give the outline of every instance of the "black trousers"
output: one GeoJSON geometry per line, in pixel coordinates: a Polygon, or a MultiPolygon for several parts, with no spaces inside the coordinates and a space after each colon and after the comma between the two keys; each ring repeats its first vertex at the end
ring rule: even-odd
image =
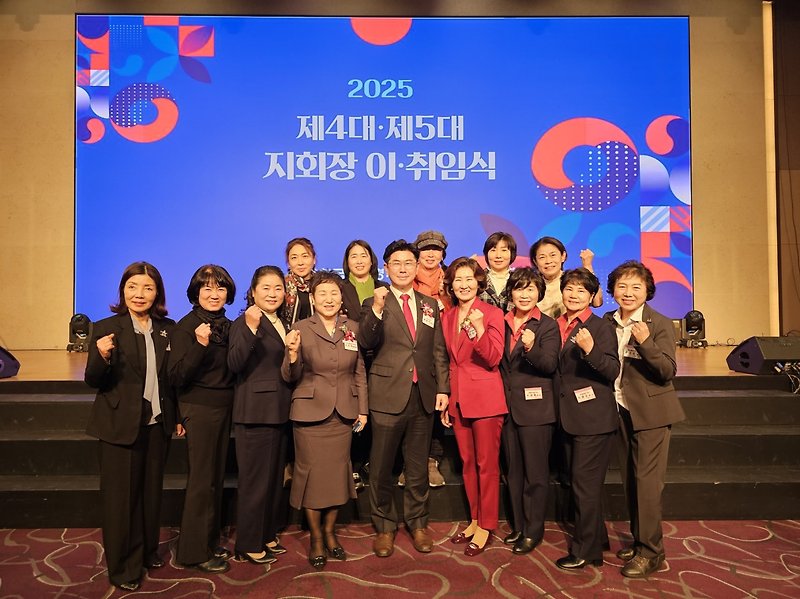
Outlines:
{"type": "Polygon", "coordinates": [[[631,532],[634,538],[634,545],[643,557],[652,558],[664,554],[662,524],[662,495],[668,460],[671,426],[660,427],[646,430],[634,430],[629,410],[620,406],[619,460],[630,518],[631,532]]]}
{"type": "Polygon", "coordinates": [[[543,538],[545,517],[549,484],[549,456],[555,424],[527,426],[516,425],[510,413],[506,418],[502,433],[502,441],[508,469],[507,477],[508,489],[512,510],[513,530],[522,532],[523,536],[539,541],[543,538]]]}
{"type": "Polygon", "coordinates": [[[213,556],[213,551],[219,544],[221,521],[221,509],[227,453],[230,440],[231,406],[217,406],[180,402],[180,411],[185,420],[188,466],[188,475],[181,524],[181,530],[177,546],[177,561],[182,564],[195,564],[207,561],[213,556]]]}
{"type": "Polygon", "coordinates": [[[112,584],[121,584],[140,580],[145,557],[153,557],[157,553],[160,531],[160,513],[163,485],[163,475],[170,438],[161,424],[140,427],[138,437],[132,445],[118,445],[100,441],[100,484],[102,500],[103,526],[103,542],[109,578],[112,584]]]}
{"type": "Polygon", "coordinates": [[[263,551],[265,544],[274,540],[280,527],[286,518],[281,512],[283,489],[283,476],[286,460],[290,427],[288,423],[276,425],[260,424],[238,424],[234,424],[235,444],[239,476],[237,495],[237,536],[235,546],[237,552],[259,553],[263,551]]]}
{"type": "Polygon", "coordinates": [[[602,559],[603,550],[608,544],[608,536],[604,521],[603,502],[603,493],[605,477],[608,469],[611,453],[616,432],[603,434],[571,436],[572,446],[571,483],[575,507],[575,527],[571,551],[574,556],[588,560],[602,559]]]}
{"type": "Polygon", "coordinates": [[[409,400],[404,410],[399,415],[370,411],[370,423],[372,427],[372,446],[370,456],[370,480],[369,495],[373,524],[378,532],[391,532],[396,530],[399,518],[393,498],[394,487],[392,477],[392,470],[398,448],[402,446],[406,484],[403,493],[403,517],[410,530],[427,527],[428,507],[427,502],[429,490],[427,464],[431,438],[434,413],[427,413],[422,404],[418,384],[413,384],[409,400]]]}

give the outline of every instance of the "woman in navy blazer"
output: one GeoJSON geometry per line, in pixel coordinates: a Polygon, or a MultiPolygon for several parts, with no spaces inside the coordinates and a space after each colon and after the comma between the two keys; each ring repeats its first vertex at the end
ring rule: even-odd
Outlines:
{"type": "Polygon", "coordinates": [[[616,399],[618,403],[620,464],[630,517],[630,528],[634,538],[634,544],[619,551],[617,555],[627,562],[621,572],[625,577],[642,578],[658,570],[665,558],[661,518],[662,514],[661,498],[667,466],[671,425],[684,419],[685,415],[672,382],[676,372],[674,329],[671,321],[651,308],[646,302],[653,298],[656,288],[651,271],[640,262],[628,261],[615,268],[608,277],[608,291],[619,305],[618,310],[609,312],[605,315],[617,331],[622,371],[616,385],[616,399]]]}
{"type": "Polygon", "coordinates": [[[275,555],[286,552],[277,539],[278,526],[285,520],[281,516],[283,479],[288,441],[291,389],[281,376],[281,366],[284,356],[286,330],[280,316],[285,296],[284,276],[280,268],[273,266],[262,266],[255,271],[247,295],[248,308],[231,325],[229,336],[228,366],[236,376],[232,419],[234,424],[235,443],[238,467],[236,560],[263,564],[275,561],[275,555]]]}
{"type": "Polygon", "coordinates": [[[451,395],[448,412],[442,414],[443,425],[450,426],[451,419],[463,466],[464,487],[470,507],[471,521],[465,530],[451,539],[454,544],[468,543],[464,553],[470,557],[478,555],[486,548],[491,530],[498,526],[499,494],[499,459],[501,431],[507,409],[499,365],[503,352],[503,311],[476,298],[486,287],[486,274],[474,259],[462,257],[453,261],[445,273],[444,285],[455,305],[442,315],[442,328],[450,361],[450,377],[451,395]]]}
{"type": "Polygon", "coordinates": [[[164,466],[172,433],[183,434],[183,427],[177,424],[174,398],[168,377],[167,362],[174,322],[166,317],[165,293],[161,275],[155,267],[145,262],[136,262],[126,268],[120,280],[118,303],[110,308],[116,315],[97,322],[94,327],[85,373],[85,382],[98,390],[90,415],[86,433],[100,440],[100,478],[103,520],[103,542],[109,577],[112,584],[126,591],[138,590],[143,566],[157,569],[165,564],[157,554],[160,528],[160,512],[164,466]]]}
{"type": "Polygon", "coordinates": [[[614,436],[619,425],[614,394],[614,382],[619,373],[620,367],[615,333],[609,322],[594,315],[590,306],[599,289],[599,282],[596,276],[585,267],[564,272],[561,281],[562,297],[566,310],[557,320],[562,342],[556,385],[559,407],[559,422],[572,448],[571,459],[571,484],[575,507],[575,530],[569,555],[558,559],[556,564],[559,568],[569,570],[582,568],[587,565],[601,566],[603,548],[609,543],[603,517],[602,493],[614,436]]]}
{"type": "Polygon", "coordinates": [[[503,358],[500,365],[509,413],[504,425],[502,439],[508,470],[507,480],[513,518],[512,532],[504,539],[505,544],[514,544],[513,552],[517,554],[528,553],[541,542],[544,534],[544,523],[549,483],[549,455],[556,418],[556,411],[553,376],[557,368],[561,346],[558,326],[552,318],[541,313],[537,305],[545,290],[545,283],[541,274],[530,268],[520,268],[510,274],[505,294],[511,301],[514,309],[505,315],[505,338],[503,358]]]}

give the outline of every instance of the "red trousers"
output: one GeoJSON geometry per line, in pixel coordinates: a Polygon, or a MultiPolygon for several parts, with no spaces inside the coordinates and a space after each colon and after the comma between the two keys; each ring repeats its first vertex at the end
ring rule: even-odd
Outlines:
{"type": "Polygon", "coordinates": [[[500,480],[499,461],[501,434],[505,416],[501,415],[473,419],[463,418],[457,408],[451,411],[451,417],[454,413],[453,428],[463,466],[463,481],[469,504],[472,520],[476,520],[481,528],[488,530],[496,529],[498,525],[499,497],[499,484],[500,480]]]}

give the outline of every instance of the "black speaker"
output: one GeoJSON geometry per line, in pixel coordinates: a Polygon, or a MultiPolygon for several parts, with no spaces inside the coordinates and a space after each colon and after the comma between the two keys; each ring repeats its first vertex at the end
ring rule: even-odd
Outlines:
{"type": "Polygon", "coordinates": [[[0,378],[6,378],[16,376],[20,368],[20,363],[9,351],[2,347],[0,347],[0,378]]]}
{"type": "Polygon", "coordinates": [[[739,344],[727,357],[727,365],[732,371],[754,374],[775,374],[779,372],[775,367],[781,368],[786,362],[800,362],[800,336],[793,336],[789,337],[752,337],[739,344]]]}

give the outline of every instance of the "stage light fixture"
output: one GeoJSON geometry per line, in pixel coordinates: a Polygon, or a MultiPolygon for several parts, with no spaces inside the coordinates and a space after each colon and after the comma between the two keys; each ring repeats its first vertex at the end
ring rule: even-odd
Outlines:
{"type": "Polygon", "coordinates": [[[84,314],[74,314],[70,320],[69,327],[69,342],[66,349],[70,352],[88,352],[88,348],[92,333],[93,324],[89,317],[84,314]]]}
{"type": "Polygon", "coordinates": [[[681,336],[678,344],[683,347],[694,348],[707,347],[708,343],[705,337],[705,320],[703,314],[697,310],[690,310],[684,317],[681,322],[681,336]]]}

